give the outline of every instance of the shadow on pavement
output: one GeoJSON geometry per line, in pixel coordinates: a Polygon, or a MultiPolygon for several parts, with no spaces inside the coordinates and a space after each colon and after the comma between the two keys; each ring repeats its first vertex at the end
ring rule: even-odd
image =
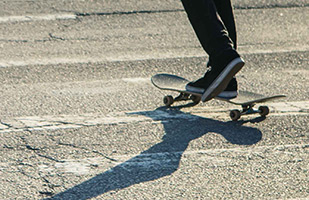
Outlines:
{"type": "Polygon", "coordinates": [[[258,129],[244,126],[240,124],[232,122],[224,122],[200,117],[182,112],[178,110],[169,110],[160,108],[153,111],[130,113],[130,115],[143,115],[151,118],[156,121],[160,121],[164,126],[165,134],[160,143],[156,144],[145,151],[121,164],[118,165],[109,170],[98,175],[50,198],[51,199],[88,199],[93,198],[113,190],[119,190],[137,184],[158,179],[172,174],[178,169],[180,160],[190,141],[198,138],[210,132],[221,134],[226,140],[233,144],[244,145],[251,145],[260,141],[262,137],[262,133],[258,129]]]}

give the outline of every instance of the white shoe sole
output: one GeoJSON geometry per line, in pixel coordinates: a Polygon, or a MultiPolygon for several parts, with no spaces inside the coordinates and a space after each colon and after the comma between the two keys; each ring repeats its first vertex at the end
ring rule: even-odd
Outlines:
{"type": "Polygon", "coordinates": [[[217,97],[227,99],[232,99],[237,97],[238,93],[237,91],[224,91],[220,93],[217,97]]]}
{"type": "Polygon", "coordinates": [[[200,94],[202,94],[206,91],[205,90],[204,88],[199,88],[188,85],[186,87],[186,91],[192,92],[200,94]]]}
{"type": "MultiPolygon", "coordinates": [[[[217,97],[227,99],[232,99],[237,97],[238,93],[237,91],[224,91],[220,93],[219,94],[217,97]]],[[[187,91],[199,94],[203,94],[205,91],[205,89],[201,88],[191,87],[193,86],[187,86],[186,89],[187,91]]]]}
{"type": "Polygon", "coordinates": [[[230,81],[237,72],[239,72],[244,65],[245,64],[243,60],[240,58],[236,58],[230,62],[220,74],[207,89],[203,94],[201,100],[204,102],[208,101],[215,97],[223,91],[227,86],[230,81]]]}

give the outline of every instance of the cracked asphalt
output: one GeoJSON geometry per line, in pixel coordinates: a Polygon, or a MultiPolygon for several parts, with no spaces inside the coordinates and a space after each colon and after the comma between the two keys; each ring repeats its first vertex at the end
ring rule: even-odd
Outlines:
{"type": "Polygon", "coordinates": [[[309,84],[309,0],[255,0],[233,0],[238,33],[239,50],[247,64],[237,76],[240,91],[247,91],[265,95],[286,94],[286,98],[267,103],[272,112],[265,119],[256,115],[245,116],[238,122],[229,121],[228,111],[238,107],[216,100],[192,106],[186,102],[177,103],[170,109],[163,107],[162,99],[165,94],[178,94],[159,90],[151,85],[150,76],[162,72],[175,74],[191,80],[198,78],[204,73],[207,57],[196,38],[179,0],[160,0],[155,2],[148,0],[117,1],[111,0],[56,0],[52,1],[38,0],[0,1],[0,141],[0,199],[309,199],[309,94],[308,90],[309,84]]]}

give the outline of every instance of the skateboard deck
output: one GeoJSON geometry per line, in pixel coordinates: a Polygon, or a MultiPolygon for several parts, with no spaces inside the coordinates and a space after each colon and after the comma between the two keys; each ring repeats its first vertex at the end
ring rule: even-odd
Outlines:
{"type": "MultiPolygon", "coordinates": [[[[155,74],[151,79],[152,84],[156,87],[162,90],[174,91],[180,93],[175,99],[172,95],[165,96],[163,100],[164,104],[168,107],[172,105],[176,101],[181,101],[192,100],[196,105],[200,102],[202,94],[186,91],[186,86],[190,81],[182,77],[170,74],[155,74]]],[[[233,99],[226,99],[218,97],[215,97],[215,99],[227,102],[232,104],[241,106],[242,110],[235,109],[230,111],[230,116],[233,121],[237,121],[242,115],[245,115],[257,113],[264,117],[269,114],[269,108],[266,106],[261,106],[257,109],[253,108],[256,104],[263,103],[277,99],[282,98],[287,96],[283,95],[277,95],[264,97],[266,96],[258,94],[252,92],[244,91],[240,91],[237,97],[233,99]]]]}

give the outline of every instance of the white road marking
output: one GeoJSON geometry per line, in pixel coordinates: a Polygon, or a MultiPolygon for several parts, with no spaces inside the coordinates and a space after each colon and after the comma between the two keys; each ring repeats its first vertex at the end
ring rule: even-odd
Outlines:
{"type": "MultiPolygon", "coordinates": [[[[44,164],[39,166],[39,170],[42,172],[47,172],[50,174],[55,174],[60,172],[78,174],[87,174],[96,173],[97,170],[101,171],[112,172],[114,167],[117,165],[130,171],[137,168],[142,169],[157,168],[159,169],[163,167],[166,168],[170,167],[174,168],[181,155],[183,163],[188,157],[197,156],[199,160],[207,161],[207,165],[212,166],[226,166],[234,162],[235,162],[235,157],[239,156],[244,157],[257,157],[257,159],[261,159],[260,155],[263,157],[271,155],[274,156],[279,156],[282,163],[283,163],[289,160],[295,160],[295,156],[291,152],[297,150],[299,155],[301,155],[300,149],[309,149],[309,144],[286,144],[284,145],[256,146],[248,147],[241,147],[225,149],[213,149],[193,151],[177,152],[164,152],[143,154],[125,155],[116,155],[111,157],[116,161],[112,161],[103,157],[96,157],[77,159],[66,159],[61,162],[53,164],[44,164]]],[[[303,161],[300,157],[297,161],[303,161]]]]}
{"type": "Polygon", "coordinates": [[[75,14],[65,13],[61,14],[53,14],[35,15],[17,16],[4,16],[0,17],[0,23],[17,22],[37,21],[42,20],[63,20],[72,19],[76,19],[77,17],[75,14]]]}
{"type": "Polygon", "coordinates": [[[123,78],[122,80],[126,82],[135,83],[141,83],[148,82],[151,80],[148,78],[142,78],[136,77],[138,78],[123,78]]]}
{"type": "MultiPolygon", "coordinates": [[[[53,116],[33,116],[17,117],[13,119],[2,119],[0,125],[0,133],[16,132],[23,131],[48,130],[67,129],[78,129],[87,126],[92,126],[104,124],[108,125],[113,124],[124,124],[145,122],[154,123],[162,122],[167,123],[171,120],[175,119],[196,120],[202,117],[229,120],[228,110],[235,108],[234,106],[208,107],[197,107],[187,109],[183,109],[183,112],[175,114],[174,112],[164,111],[164,110],[124,112],[114,113],[110,113],[106,115],[100,114],[67,115],[53,116]]],[[[285,102],[267,103],[271,111],[270,116],[279,116],[302,115],[309,115],[309,101],[297,101],[295,102],[285,102]]]]}

